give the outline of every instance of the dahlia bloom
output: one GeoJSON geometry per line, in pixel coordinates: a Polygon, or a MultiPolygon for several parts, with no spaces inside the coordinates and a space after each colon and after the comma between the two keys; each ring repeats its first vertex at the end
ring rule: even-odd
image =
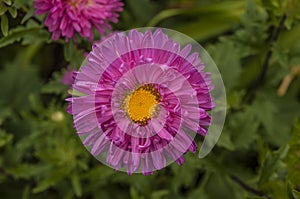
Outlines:
{"type": "Polygon", "coordinates": [[[64,74],[61,80],[61,82],[62,84],[72,86],[73,82],[74,83],[76,76],[77,71],[74,69],[67,68],[67,69],[64,74]]]}
{"type": "Polygon", "coordinates": [[[52,33],[52,40],[58,40],[62,36],[68,40],[75,37],[76,31],[81,37],[85,37],[93,41],[93,34],[92,27],[95,27],[101,34],[105,33],[105,28],[110,29],[112,28],[109,22],[117,23],[119,15],[118,12],[121,12],[123,4],[120,0],[34,0],[35,14],[42,14],[46,13],[48,14],[45,21],[45,24],[52,33]]]}
{"type": "Polygon", "coordinates": [[[203,71],[204,66],[199,57],[198,53],[191,53],[192,45],[187,45],[181,50],[180,45],[169,38],[162,30],[158,29],[154,33],[150,31],[142,33],[132,29],[127,35],[123,33],[118,33],[100,43],[95,45],[77,75],[73,89],[81,95],[66,99],[69,103],[68,112],[73,115],[75,128],[83,143],[94,157],[117,170],[125,170],[130,174],[141,171],[144,175],[152,174],[154,170],[159,170],[166,167],[168,163],[175,161],[180,165],[184,163],[184,154],[189,151],[195,152],[197,147],[194,138],[197,133],[203,136],[207,135],[207,128],[211,123],[211,117],[208,113],[214,106],[210,91],[212,90],[210,74],[203,71]]]}

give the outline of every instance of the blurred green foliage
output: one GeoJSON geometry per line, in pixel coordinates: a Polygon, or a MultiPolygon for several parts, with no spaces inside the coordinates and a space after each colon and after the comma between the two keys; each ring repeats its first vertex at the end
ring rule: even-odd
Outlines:
{"type": "Polygon", "coordinates": [[[81,38],[77,44],[60,40],[56,42],[51,41],[50,34],[43,25],[44,16],[35,16],[31,0],[0,0],[1,31],[0,38],[0,198],[104,198],[161,199],[167,198],[210,199],[260,198],[289,199],[300,199],[300,57],[300,2],[296,0],[238,0],[234,1],[208,0],[125,0],[125,6],[118,24],[113,27],[117,30],[124,30],[145,26],[158,26],[174,29],[184,33],[199,41],[207,50],[215,61],[222,75],[226,89],[228,104],[227,117],[224,129],[218,144],[206,158],[200,159],[194,154],[186,154],[186,163],[182,166],[173,164],[151,176],[136,174],[128,177],[126,173],[116,172],[100,163],[90,155],[81,143],[74,130],[71,116],[66,113],[66,104],[64,100],[68,95],[68,86],[62,84],[61,79],[67,70],[78,68],[83,60],[85,49],[91,49],[91,44],[81,38]]]}

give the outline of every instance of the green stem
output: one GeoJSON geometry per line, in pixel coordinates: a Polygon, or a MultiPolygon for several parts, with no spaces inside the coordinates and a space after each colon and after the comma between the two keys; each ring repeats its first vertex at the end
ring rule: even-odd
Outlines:
{"type": "Polygon", "coordinates": [[[273,198],[269,196],[265,194],[265,193],[255,189],[251,187],[245,183],[240,179],[235,176],[231,175],[233,176],[230,176],[233,181],[235,182],[245,190],[248,192],[253,194],[257,196],[264,197],[269,198],[267,199],[271,199],[273,198]]]}
{"type": "Polygon", "coordinates": [[[264,85],[267,73],[267,71],[269,67],[270,60],[272,56],[273,52],[273,47],[276,42],[277,42],[278,38],[284,27],[284,23],[287,17],[287,15],[285,14],[283,14],[280,19],[279,24],[272,34],[270,41],[269,48],[264,59],[262,66],[262,68],[257,78],[250,88],[249,94],[246,97],[250,103],[254,100],[255,96],[257,90],[264,85]]]}
{"type": "Polygon", "coordinates": [[[152,27],[156,26],[159,22],[170,17],[178,15],[182,13],[183,11],[183,9],[167,9],[169,10],[165,10],[160,12],[155,16],[153,18],[146,26],[148,27],[152,27]]]}

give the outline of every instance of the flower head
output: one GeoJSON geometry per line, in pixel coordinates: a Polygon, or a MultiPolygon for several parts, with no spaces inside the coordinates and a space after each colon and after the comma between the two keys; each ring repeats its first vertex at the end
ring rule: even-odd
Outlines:
{"type": "Polygon", "coordinates": [[[63,78],[62,76],[61,82],[62,84],[71,86],[73,84],[76,77],[76,75],[77,71],[74,69],[67,68],[67,69],[64,73],[63,78]]]}
{"type": "Polygon", "coordinates": [[[197,146],[193,139],[197,133],[204,136],[207,134],[207,128],[211,123],[211,118],[208,112],[214,107],[210,93],[212,88],[210,74],[203,71],[204,66],[199,57],[198,53],[191,53],[192,45],[187,45],[181,50],[180,45],[169,38],[162,30],[158,29],[154,33],[150,31],[143,33],[133,30],[127,35],[123,33],[118,33],[98,44],[93,45],[93,49],[87,57],[87,61],[78,73],[72,89],[83,94],[66,100],[70,101],[68,111],[73,115],[75,127],[84,144],[96,158],[117,170],[126,170],[130,174],[134,172],[141,172],[146,175],[163,168],[170,162],[175,161],[181,165],[184,161],[183,155],[188,151],[195,152],[197,146]]]}
{"type": "Polygon", "coordinates": [[[52,39],[55,40],[59,39],[62,36],[68,39],[75,37],[75,33],[78,32],[81,37],[85,37],[89,39],[89,40],[93,40],[93,34],[92,27],[95,27],[99,32],[103,34],[105,32],[105,28],[111,29],[109,22],[117,23],[119,15],[118,12],[121,12],[123,4],[120,0],[34,0],[35,3],[34,6],[36,10],[36,14],[41,14],[48,13],[45,23],[49,30],[52,34],[52,39]]]}

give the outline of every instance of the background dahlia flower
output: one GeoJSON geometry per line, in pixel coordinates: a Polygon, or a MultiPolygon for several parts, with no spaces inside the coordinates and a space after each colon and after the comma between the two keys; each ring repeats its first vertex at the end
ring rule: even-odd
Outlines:
{"type": "Polygon", "coordinates": [[[101,34],[105,33],[105,28],[110,29],[112,28],[109,22],[117,23],[119,15],[118,12],[121,12],[123,4],[120,0],[34,0],[35,14],[42,14],[47,13],[45,24],[52,33],[52,39],[55,40],[59,39],[62,35],[67,40],[74,37],[76,32],[82,37],[86,37],[90,40],[93,40],[93,33],[92,28],[95,27],[101,34]]]}
{"type": "Polygon", "coordinates": [[[210,74],[203,71],[204,66],[199,57],[198,53],[191,53],[192,45],[186,45],[182,50],[179,44],[170,39],[162,30],[158,29],[154,33],[150,31],[143,33],[133,30],[128,33],[118,33],[100,43],[96,43],[87,58],[87,62],[81,68],[77,75],[73,88],[81,96],[75,96],[67,99],[69,103],[68,112],[73,115],[75,127],[84,144],[94,157],[117,170],[125,170],[130,174],[141,171],[144,175],[150,174],[154,171],[166,167],[168,163],[175,161],[180,165],[184,163],[184,154],[188,151],[196,152],[197,146],[193,139],[197,133],[203,136],[207,135],[207,128],[211,123],[211,118],[208,112],[214,107],[210,92],[212,88],[210,74]]]}

